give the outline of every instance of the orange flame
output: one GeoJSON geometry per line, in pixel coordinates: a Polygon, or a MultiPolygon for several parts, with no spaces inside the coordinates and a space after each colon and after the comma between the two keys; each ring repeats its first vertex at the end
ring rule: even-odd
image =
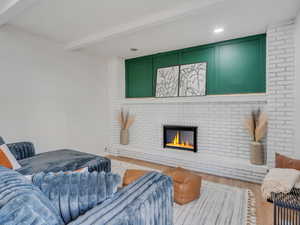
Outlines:
{"type": "Polygon", "coordinates": [[[166,144],[167,146],[176,147],[186,148],[193,149],[194,147],[193,145],[189,144],[189,142],[188,141],[184,141],[184,139],[181,143],[180,136],[179,132],[178,131],[176,135],[173,139],[172,142],[166,144]]]}

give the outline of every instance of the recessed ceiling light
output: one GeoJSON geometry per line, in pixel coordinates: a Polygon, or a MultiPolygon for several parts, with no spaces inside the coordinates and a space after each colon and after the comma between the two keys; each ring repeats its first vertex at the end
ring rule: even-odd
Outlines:
{"type": "Polygon", "coordinates": [[[130,48],[130,51],[138,51],[138,49],[136,48],[130,48]]]}
{"type": "Polygon", "coordinates": [[[222,33],[224,30],[224,28],[216,28],[214,29],[214,33],[218,34],[216,33],[222,33]]]}

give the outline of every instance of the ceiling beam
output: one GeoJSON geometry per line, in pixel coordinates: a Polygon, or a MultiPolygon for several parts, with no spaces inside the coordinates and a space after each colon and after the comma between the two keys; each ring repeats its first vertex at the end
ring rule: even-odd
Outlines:
{"type": "Polygon", "coordinates": [[[18,15],[24,10],[28,8],[38,1],[42,1],[40,0],[7,0],[2,6],[0,9],[0,26],[7,24],[10,20],[14,18],[18,15]]]}
{"type": "Polygon", "coordinates": [[[205,7],[221,2],[226,0],[203,0],[195,4],[186,4],[176,8],[151,15],[130,23],[120,25],[108,30],[89,35],[81,39],[70,42],[65,47],[66,50],[78,50],[96,43],[99,43],[109,39],[137,32],[137,31],[174,21],[181,18],[194,13],[205,7]]]}

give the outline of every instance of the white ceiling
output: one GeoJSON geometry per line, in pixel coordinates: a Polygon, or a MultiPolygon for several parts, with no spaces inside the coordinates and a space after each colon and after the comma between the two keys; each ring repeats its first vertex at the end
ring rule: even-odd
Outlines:
{"type": "Polygon", "coordinates": [[[17,25],[23,28],[27,29],[27,28],[34,32],[42,34],[57,40],[66,42],[75,40],[86,36],[95,32],[106,30],[119,25],[143,18],[143,17],[153,13],[156,13],[162,10],[167,10],[179,4],[187,2],[197,2],[197,0],[128,0],[124,1],[120,0],[40,0],[37,4],[12,21],[12,24],[17,25]]]}
{"type": "Polygon", "coordinates": [[[37,34],[61,43],[70,49],[81,49],[90,53],[105,56],[133,57],[168,50],[181,48],[254,34],[266,32],[267,25],[295,17],[300,7],[300,0],[172,0],[130,0],[124,1],[114,0],[37,0],[32,6],[10,20],[10,24],[32,33],[37,34]],[[224,33],[216,35],[212,32],[216,26],[221,26],[225,29],[224,33]],[[131,52],[129,48],[138,48],[139,52],[131,52]]]}
{"type": "Polygon", "coordinates": [[[0,11],[2,11],[6,9],[12,2],[12,0],[1,0],[0,5],[0,11]]]}

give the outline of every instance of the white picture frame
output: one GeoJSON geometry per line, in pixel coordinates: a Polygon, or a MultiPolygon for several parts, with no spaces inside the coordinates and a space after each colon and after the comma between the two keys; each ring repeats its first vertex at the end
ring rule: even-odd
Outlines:
{"type": "Polygon", "coordinates": [[[178,66],[173,66],[169,67],[161,68],[157,69],[156,84],[156,92],[155,96],[159,98],[160,97],[176,97],[178,96],[179,86],[179,73],[180,67],[178,66]]]}
{"type": "Polygon", "coordinates": [[[180,67],[179,96],[181,97],[194,96],[205,96],[206,94],[206,80],[207,62],[201,62],[199,63],[198,63],[182,65],[180,67]]]}

